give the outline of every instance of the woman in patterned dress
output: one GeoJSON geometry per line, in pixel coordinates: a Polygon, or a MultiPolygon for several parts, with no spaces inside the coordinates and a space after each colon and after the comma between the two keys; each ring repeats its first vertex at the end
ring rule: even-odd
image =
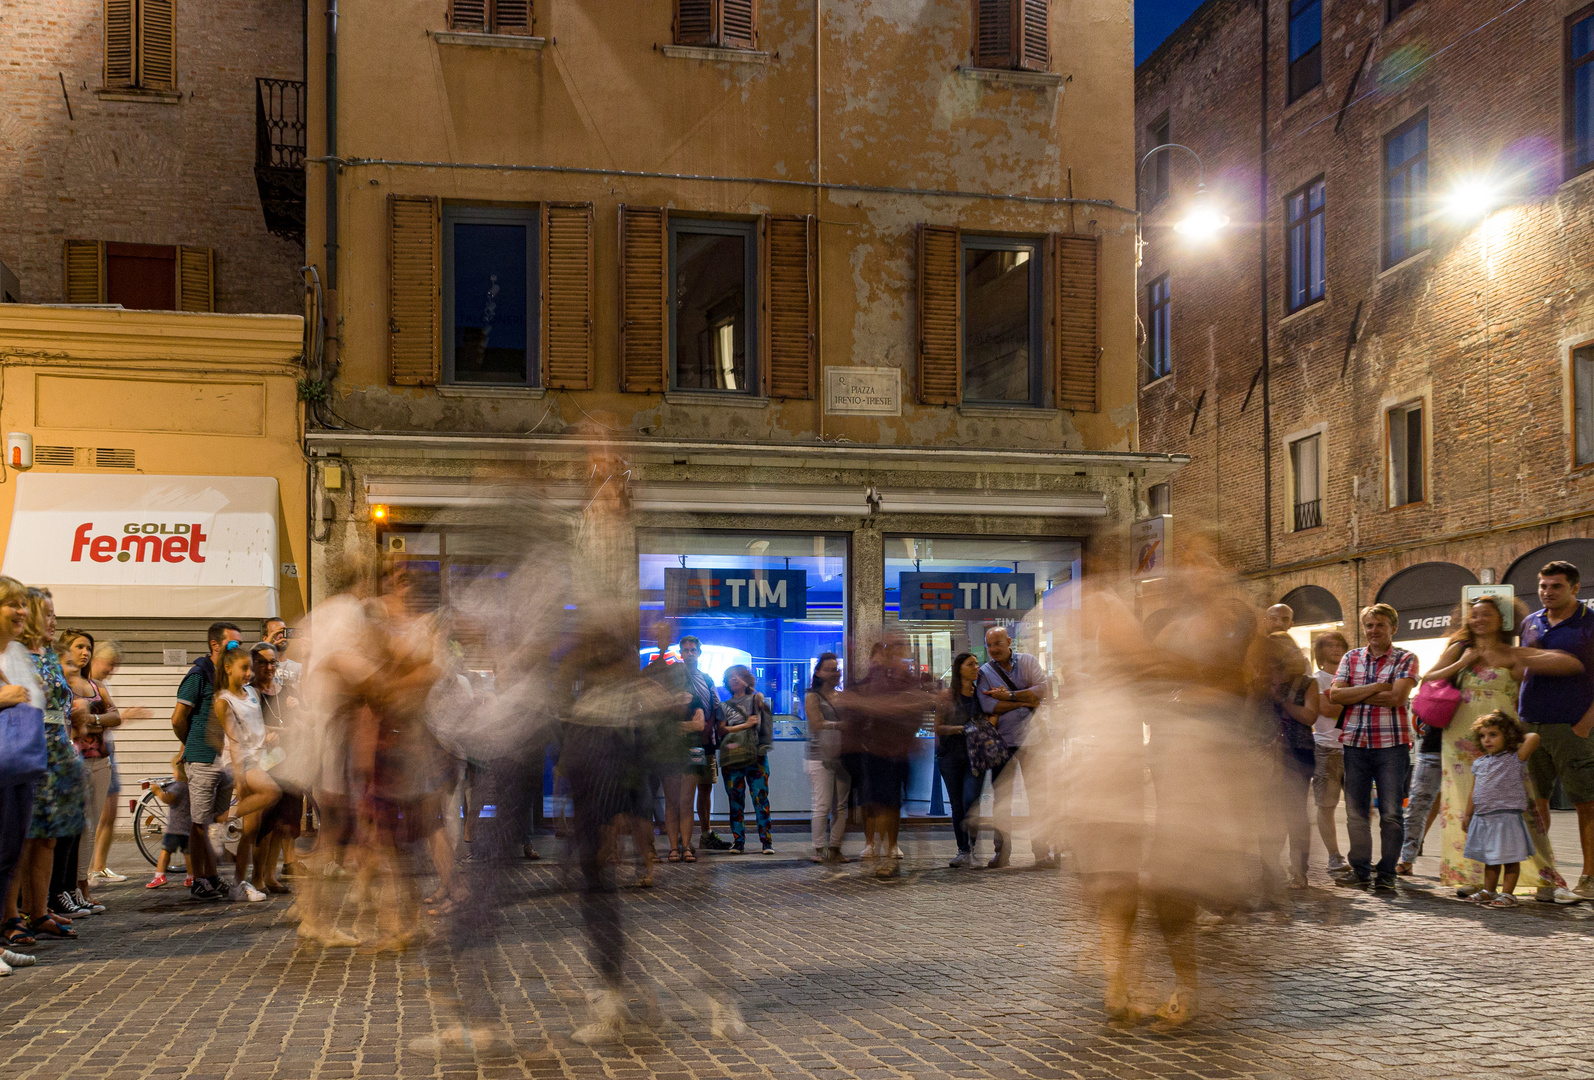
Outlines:
{"type": "MultiPolygon", "coordinates": [[[[47,904],[56,839],[80,834],[84,824],[85,779],[84,760],[73,742],[74,732],[81,734],[88,717],[86,702],[75,700],[52,645],[55,631],[54,603],[48,590],[29,589],[29,616],[21,641],[32,656],[34,668],[45,690],[46,774],[35,787],[32,817],[23,854],[12,884],[8,907],[20,906],[20,913],[29,917],[26,934],[33,937],[77,937],[68,917],[50,915],[47,904]]],[[[17,928],[14,920],[8,923],[7,937],[17,928]]]]}
{"type": "MultiPolygon", "coordinates": [[[[1520,682],[1527,670],[1554,675],[1578,674],[1582,663],[1567,653],[1515,647],[1504,628],[1501,610],[1493,597],[1479,597],[1467,607],[1462,628],[1451,635],[1450,643],[1434,668],[1423,676],[1423,682],[1460,678],[1461,704],[1443,733],[1441,805],[1438,818],[1442,831],[1441,885],[1456,887],[1458,895],[1468,896],[1482,888],[1483,864],[1464,858],[1466,830],[1463,820],[1473,781],[1472,762],[1482,754],[1471,732],[1473,720],[1497,709],[1516,720],[1520,682]]],[[[1556,870],[1553,850],[1545,831],[1548,823],[1539,821],[1535,810],[1523,813],[1536,847],[1532,861],[1523,865],[1518,888],[1544,890],[1547,897],[1566,883],[1556,870]]]]}

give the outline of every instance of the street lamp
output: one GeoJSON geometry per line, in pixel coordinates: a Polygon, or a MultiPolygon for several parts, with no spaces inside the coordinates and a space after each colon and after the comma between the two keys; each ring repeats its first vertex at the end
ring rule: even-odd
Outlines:
{"type": "MultiPolygon", "coordinates": [[[[1173,226],[1176,232],[1196,240],[1209,240],[1230,223],[1230,218],[1219,209],[1204,186],[1204,168],[1200,156],[1190,148],[1182,144],[1166,143],[1150,149],[1143,157],[1137,169],[1136,210],[1140,211],[1144,185],[1144,171],[1147,163],[1159,152],[1170,150],[1182,150],[1195,160],[1198,171],[1198,185],[1195,194],[1185,208],[1185,213],[1173,226]]],[[[1141,254],[1143,249],[1142,214],[1137,213],[1137,268],[1141,263],[1141,254]]]]}
{"type": "Polygon", "coordinates": [[[1500,190],[1489,178],[1469,178],[1460,181],[1444,199],[1446,211],[1453,218],[1468,223],[1486,218],[1500,202],[1500,190]]]}

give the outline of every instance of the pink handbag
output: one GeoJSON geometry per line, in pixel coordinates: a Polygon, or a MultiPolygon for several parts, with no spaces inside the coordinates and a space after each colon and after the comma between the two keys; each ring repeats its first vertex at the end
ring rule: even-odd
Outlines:
{"type": "Polygon", "coordinates": [[[1420,683],[1412,702],[1412,709],[1420,720],[1430,728],[1443,729],[1450,724],[1461,702],[1461,691],[1449,681],[1432,680],[1420,683]]]}

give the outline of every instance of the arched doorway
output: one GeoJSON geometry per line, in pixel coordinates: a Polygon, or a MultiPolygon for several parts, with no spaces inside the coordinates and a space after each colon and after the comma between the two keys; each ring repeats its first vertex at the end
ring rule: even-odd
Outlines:
{"type": "Polygon", "coordinates": [[[1322,634],[1332,631],[1344,632],[1344,615],[1338,599],[1327,589],[1316,585],[1303,585],[1289,591],[1278,602],[1290,607],[1294,616],[1294,626],[1289,633],[1310,659],[1315,641],[1322,634]]]}
{"type": "Polygon", "coordinates": [[[1594,599],[1594,539],[1572,538],[1552,542],[1532,550],[1518,558],[1506,572],[1502,581],[1514,587],[1516,597],[1524,601],[1530,610],[1536,610],[1540,606],[1537,600],[1537,577],[1539,569],[1550,561],[1561,560],[1570,562],[1577,566],[1581,574],[1579,596],[1583,600],[1594,599]]]}
{"type": "Polygon", "coordinates": [[[1452,620],[1460,605],[1464,587],[1478,584],[1478,578],[1467,568],[1449,562],[1425,562],[1401,570],[1386,581],[1377,594],[1377,601],[1391,605],[1398,611],[1399,618],[1394,637],[1400,646],[1415,653],[1423,670],[1431,667],[1443,651],[1445,638],[1452,631],[1452,620]]]}

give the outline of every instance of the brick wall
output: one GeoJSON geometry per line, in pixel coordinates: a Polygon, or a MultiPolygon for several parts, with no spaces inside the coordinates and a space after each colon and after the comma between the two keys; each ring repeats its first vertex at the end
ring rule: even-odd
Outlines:
{"type": "Polygon", "coordinates": [[[67,238],[205,246],[216,250],[215,305],[220,312],[300,312],[302,308],[298,269],[303,248],[266,232],[254,179],[255,77],[303,78],[302,4],[295,0],[176,0],[177,103],[104,100],[97,91],[103,87],[103,0],[8,0],[0,6],[0,41],[5,42],[5,63],[0,66],[0,258],[20,275],[23,303],[63,302],[62,243],[67,238]]]}
{"type": "Polygon", "coordinates": [[[1557,536],[1588,534],[1578,514],[1594,514],[1594,479],[1572,466],[1567,378],[1570,346],[1594,338],[1594,173],[1568,180],[1562,167],[1563,25],[1587,0],[1424,0],[1387,25],[1384,0],[1323,0],[1323,81],[1292,104],[1286,102],[1288,0],[1211,0],[1137,71],[1137,123],[1142,154],[1148,125],[1167,111],[1173,138],[1203,157],[1208,188],[1225,203],[1234,225],[1208,246],[1195,250],[1167,228],[1195,185],[1188,156],[1173,158],[1173,196],[1148,214],[1142,283],[1169,271],[1173,300],[1173,375],[1140,390],[1141,445],[1146,450],[1190,452],[1195,461],[1173,480],[1173,510],[1185,531],[1214,531],[1225,557],[1271,599],[1306,581],[1330,588],[1350,610],[1400,567],[1435,558],[1501,573],[1514,557],[1557,536]],[[1488,172],[1511,179],[1511,199],[1488,220],[1489,268],[1482,258],[1483,226],[1434,213],[1426,253],[1385,271],[1381,259],[1383,146],[1386,133],[1427,110],[1430,193],[1443,195],[1468,176],[1488,172]],[[1325,300],[1288,316],[1285,295],[1286,195],[1319,175],[1326,179],[1327,287],[1325,300]],[[1386,407],[1416,397],[1428,402],[1428,498],[1421,504],[1390,509],[1387,489],[1386,407]],[[1287,436],[1321,426],[1323,437],[1323,526],[1292,532],[1287,436]],[[1271,552],[1265,528],[1263,385],[1252,385],[1263,361],[1259,220],[1265,226],[1273,519],[1271,552]],[[1268,145],[1264,200],[1261,142],[1263,1],[1268,3],[1268,145]],[[1351,582],[1351,560],[1363,559],[1360,597],[1351,582]]]}

